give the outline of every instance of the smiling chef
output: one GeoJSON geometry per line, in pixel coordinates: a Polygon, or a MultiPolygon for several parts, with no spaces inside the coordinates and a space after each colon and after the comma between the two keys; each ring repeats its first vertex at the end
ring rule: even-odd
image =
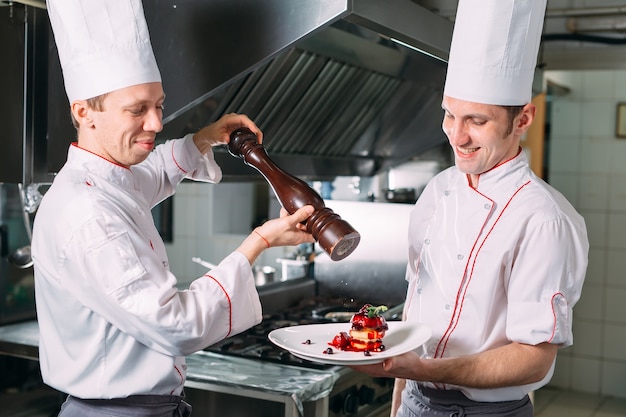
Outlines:
{"type": "Polygon", "coordinates": [[[185,356],[257,324],[263,316],[250,264],[268,247],[313,242],[312,236],[301,229],[301,224],[314,210],[309,206],[267,222],[255,229],[239,246],[214,269],[192,282],[188,290],[179,291],[169,265],[165,247],[153,222],[151,208],[174,193],[175,188],[184,178],[208,182],[219,182],[222,172],[213,159],[212,146],[228,143],[230,132],[245,125],[260,136],[259,128],[244,115],[229,114],[194,134],[155,147],[155,135],[161,130],[164,94],[140,0],[48,0],[47,7],[57,45],[73,120],[77,130],[77,142],[69,146],[68,159],[43,198],[35,220],[32,245],[36,291],[37,314],[40,331],[40,360],[43,382],[68,395],[59,415],[65,417],[123,416],[150,417],[189,416],[190,406],[182,399],[186,373],[185,356]]]}
{"type": "Polygon", "coordinates": [[[520,145],[521,138],[533,122],[535,107],[531,102],[532,85],[546,4],[546,0],[459,0],[442,105],[444,113],[442,126],[455,155],[455,165],[439,174],[428,184],[412,211],[409,227],[409,259],[406,276],[409,283],[404,314],[405,320],[422,323],[431,327],[433,335],[420,349],[388,359],[380,364],[353,367],[373,375],[396,378],[391,416],[533,416],[533,407],[528,394],[546,384],[553,374],[557,350],[572,344],[572,309],[579,298],[586,270],[589,245],[584,220],[561,194],[534,174],[520,145]]]}

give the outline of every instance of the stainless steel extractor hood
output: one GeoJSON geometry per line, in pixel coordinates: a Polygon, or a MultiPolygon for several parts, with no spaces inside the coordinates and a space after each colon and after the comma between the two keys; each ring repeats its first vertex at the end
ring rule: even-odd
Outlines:
{"type": "MultiPolygon", "coordinates": [[[[349,175],[368,176],[405,161],[446,141],[441,129],[440,103],[453,24],[409,0],[212,0],[144,2],[144,8],[167,96],[163,130],[158,139],[177,137],[196,130],[230,112],[246,113],[264,130],[266,148],[275,162],[290,173],[310,179],[349,175]]],[[[224,152],[218,151],[216,157],[223,168],[225,179],[258,174],[224,152]]]]}
{"type": "MultiPolygon", "coordinates": [[[[161,141],[193,132],[229,112],[247,113],[265,132],[265,145],[273,160],[286,171],[305,179],[328,179],[338,176],[369,176],[401,163],[446,141],[440,127],[441,117],[440,103],[453,24],[409,0],[156,0],[144,1],[144,9],[167,97],[161,141]]],[[[36,7],[12,1],[0,16],[0,31],[7,36],[2,50],[22,58],[9,61],[2,85],[8,92],[0,104],[6,110],[0,119],[7,141],[6,169],[0,171],[0,182],[48,182],[65,162],[68,144],[75,139],[76,132],[72,126],[58,56],[43,3],[36,7]]],[[[261,178],[256,172],[218,148],[216,156],[226,179],[261,178]]]]}

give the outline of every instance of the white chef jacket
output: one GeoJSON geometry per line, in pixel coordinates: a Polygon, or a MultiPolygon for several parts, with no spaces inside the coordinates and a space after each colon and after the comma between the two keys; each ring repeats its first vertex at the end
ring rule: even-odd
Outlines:
{"type": "MultiPolygon", "coordinates": [[[[480,176],[477,190],[471,187],[468,178],[455,167],[449,168],[436,176],[426,187],[411,213],[409,229],[409,264],[407,270],[408,289],[406,307],[407,318],[431,326],[434,335],[423,347],[422,356],[428,358],[454,357],[482,352],[513,342],[535,345],[544,342],[567,346],[572,344],[572,308],[579,299],[587,265],[589,245],[584,220],[558,191],[533,174],[524,153],[520,152],[516,157],[480,176]]],[[[492,389],[480,389],[428,384],[434,388],[459,389],[471,399],[478,401],[495,401],[516,400],[549,382],[555,365],[542,382],[523,386],[492,389]]]]}
{"type": "Polygon", "coordinates": [[[210,272],[192,282],[188,290],[180,291],[175,287],[176,279],[169,269],[166,250],[152,219],[151,208],[174,192],[175,186],[185,178],[214,182],[221,180],[221,171],[213,159],[213,153],[202,156],[191,139],[191,135],[156,147],[147,160],[129,169],[115,164],[74,145],[70,146],[67,161],[44,196],[35,219],[32,245],[36,291],[36,303],[40,334],[40,363],[44,382],[58,390],[80,398],[117,398],[140,394],[180,395],[186,376],[185,356],[250,327],[261,321],[261,307],[249,262],[243,254],[234,252],[210,272]]]}

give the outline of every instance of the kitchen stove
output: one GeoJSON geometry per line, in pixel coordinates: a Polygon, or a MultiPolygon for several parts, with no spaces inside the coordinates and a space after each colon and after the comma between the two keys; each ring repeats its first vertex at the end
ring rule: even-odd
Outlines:
{"type": "MultiPolygon", "coordinates": [[[[204,350],[214,353],[270,362],[311,369],[339,369],[339,376],[328,397],[328,410],[324,411],[328,417],[350,416],[357,417],[365,416],[369,417],[388,416],[389,412],[393,387],[393,379],[385,378],[374,378],[368,375],[354,371],[350,368],[316,363],[299,358],[269,341],[268,334],[275,329],[291,326],[311,324],[344,322],[348,323],[351,317],[365,303],[360,301],[325,297],[312,297],[301,300],[294,305],[265,315],[261,323],[244,332],[221,341],[204,350]]],[[[402,305],[386,306],[390,307],[385,316],[387,320],[397,320],[401,315],[402,305]]],[[[263,409],[261,404],[257,410],[263,409]]]]}

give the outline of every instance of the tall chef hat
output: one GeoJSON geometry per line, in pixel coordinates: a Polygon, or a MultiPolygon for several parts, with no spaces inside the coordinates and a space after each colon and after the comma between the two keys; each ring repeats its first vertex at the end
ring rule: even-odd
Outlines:
{"type": "Polygon", "coordinates": [[[524,105],[530,102],[532,97],[532,86],[547,0],[459,0],[453,34],[444,93],[446,95],[458,99],[486,104],[505,105],[524,105]]]}
{"type": "Polygon", "coordinates": [[[141,0],[47,0],[47,8],[55,39],[63,72],[66,92],[70,102],[79,99],[86,99],[123,88],[139,84],[162,81],[153,52],[141,0]]]}

